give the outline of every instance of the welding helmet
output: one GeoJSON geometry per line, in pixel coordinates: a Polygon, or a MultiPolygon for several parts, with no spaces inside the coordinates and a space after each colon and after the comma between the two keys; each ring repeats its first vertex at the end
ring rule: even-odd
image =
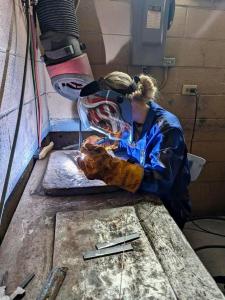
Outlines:
{"type": "Polygon", "coordinates": [[[107,136],[112,140],[125,140],[132,143],[132,136],[133,132],[132,125],[132,112],[131,103],[129,99],[125,96],[117,92],[110,90],[101,90],[93,94],[85,96],[79,98],[78,103],[78,112],[82,123],[84,127],[95,130],[107,136]]]}

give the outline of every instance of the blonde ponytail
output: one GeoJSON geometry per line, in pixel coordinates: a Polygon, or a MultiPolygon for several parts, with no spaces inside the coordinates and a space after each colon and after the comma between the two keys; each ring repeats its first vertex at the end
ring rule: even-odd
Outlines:
{"type": "Polygon", "coordinates": [[[154,99],[156,95],[157,91],[157,88],[155,79],[149,76],[143,74],[139,76],[140,80],[137,84],[137,88],[135,92],[132,95],[134,100],[139,100],[143,99],[143,100],[147,101],[150,99],[154,99]]]}

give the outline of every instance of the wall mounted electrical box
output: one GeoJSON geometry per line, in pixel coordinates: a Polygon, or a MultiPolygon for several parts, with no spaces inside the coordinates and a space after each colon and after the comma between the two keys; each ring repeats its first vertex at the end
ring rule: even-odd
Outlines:
{"type": "Polygon", "coordinates": [[[164,56],[167,32],[171,26],[174,17],[175,7],[175,0],[132,0],[133,19],[133,30],[132,53],[132,62],[134,65],[155,66],[170,66],[175,64],[175,58],[165,58],[164,56]]]}

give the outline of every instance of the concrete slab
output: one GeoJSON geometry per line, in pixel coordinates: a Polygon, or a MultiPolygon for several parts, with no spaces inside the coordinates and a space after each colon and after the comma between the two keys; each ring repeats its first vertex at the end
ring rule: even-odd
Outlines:
{"type": "Polygon", "coordinates": [[[106,192],[118,190],[117,188],[111,186],[107,186],[103,181],[97,180],[89,180],[80,169],[76,166],[72,156],[76,156],[76,151],[70,150],[64,151],[56,151],[51,153],[50,155],[48,164],[42,185],[44,190],[47,195],[62,196],[82,194],[89,194],[106,192]]]}

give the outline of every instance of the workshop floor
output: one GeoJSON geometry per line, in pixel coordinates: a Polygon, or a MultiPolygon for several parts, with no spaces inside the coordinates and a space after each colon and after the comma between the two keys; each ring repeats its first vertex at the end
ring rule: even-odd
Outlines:
{"type": "MultiPolygon", "coordinates": [[[[212,248],[208,249],[201,250],[196,252],[199,257],[212,276],[225,276],[225,249],[219,249],[212,248]]],[[[191,222],[190,222],[185,225],[184,233],[192,247],[195,249],[202,246],[211,245],[221,245],[225,246],[225,237],[210,234],[202,231],[196,226],[191,222]]],[[[200,226],[206,230],[216,233],[220,234],[225,235],[225,216],[223,220],[212,220],[207,219],[195,221],[196,224],[200,226]]],[[[223,293],[225,294],[225,286],[221,284],[219,286],[223,293]]]]}

